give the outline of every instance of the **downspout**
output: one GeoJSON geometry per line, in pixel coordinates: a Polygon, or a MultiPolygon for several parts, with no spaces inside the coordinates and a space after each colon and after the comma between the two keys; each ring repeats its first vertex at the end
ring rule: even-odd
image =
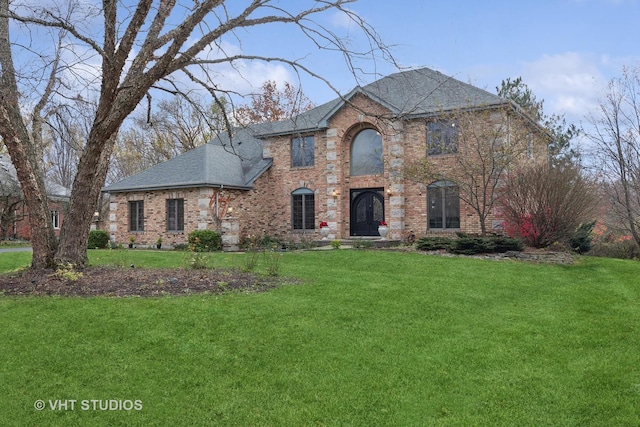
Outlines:
{"type": "Polygon", "coordinates": [[[220,191],[217,192],[216,193],[216,216],[219,220],[220,219],[219,212],[219,196],[221,190],[222,191],[224,186],[222,183],[220,186],[220,191]]]}

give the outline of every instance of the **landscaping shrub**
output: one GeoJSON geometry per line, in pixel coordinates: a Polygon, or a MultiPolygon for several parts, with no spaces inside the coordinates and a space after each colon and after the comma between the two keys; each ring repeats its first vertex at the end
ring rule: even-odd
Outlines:
{"type": "Polygon", "coordinates": [[[588,255],[594,256],[623,259],[629,259],[640,260],[640,249],[636,243],[631,239],[627,240],[619,240],[611,242],[599,242],[593,245],[588,255]]]}
{"type": "Polygon", "coordinates": [[[209,260],[210,262],[209,256],[202,253],[205,251],[196,251],[187,253],[185,258],[188,268],[195,269],[205,269],[209,268],[209,260]]]}
{"type": "Polygon", "coordinates": [[[259,246],[264,249],[273,249],[281,247],[281,244],[277,238],[271,236],[265,235],[267,236],[262,237],[259,242],[259,246]]]}
{"type": "Polygon", "coordinates": [[[489,253],[494,252],[495,246],[491,238],[483,237],[462,237],[454,240],[450,252],[457,254],[472,255],[483,253],[489,253]]]}
{"type": "Polygon", "coordinates": [[[265,264],[266,271],[268,276],[274,277],[278,276],[281,264],[282,257],[282,253],[274,250],[267,250],[263,252],[265,264]]]}
{"type": "Polygon", "coordinates": [[[592,248],[592,234],[596,221],[592,222],[583,224],[582,223],[570,238],[569,243],[570,247],[575,251],[579,253],[584,253],[589,252],[592,248]]]}
{"type": "Polygon", "coordinates": [[[109,242],[109,236],[107,232],[103,230],[91,230],[89,234],[88,245],[86,246],[90,249],[101,249],[106,248],[109,242]]]}
{"type": "Polygon", "coordinates": [[[524,249],[524,245],[522,241],[518,239],[510,237],[502,236],[494,236],[490,238],[494,246],[494,252],[498,253],[502,253],[510,251],[521,251],[524,249]]]}
{"type": "MultiPolygon", "coordinates": [[[[296,242],[291,241],[284,243],[280,242],[276,237],[266,235],[264,236],[251,236],[243,237],[240,242],[240,248],[247,251],[264,250],[271,250],[281,248],[289,247],[294,248],[298,247],[296,242]]],[[[303,244],[300,246],[304,246],[303,244]]]]}
{"type": "Polygon", "coordinates": [[[447,250],[451,248],[454,243],[454,239],[447,237],[424,237],[417,240],[415,245],[418,250],[430,251],[433,250],[447,250]]]}
{"type": "Polygon", "coordinates": [[[509,236],[522,238],[528,246],[543,248],[558,242],[566,242],[582,222],[593,220],[597,199],[594,183],[584,176],[579,166],[569,165],[550,167],[544,163],[515,171],[506,181],[506,185],[502,188],[497,207],[502,215],[506,232],[509,236]]]}
{"type": "Polygon", "coordinates": [[[188,242],[191,249],[196,252],[207,252],[220,250],[222,247],[221,235],[217,232],[212,230],[194,230],[188,234],[188,242]]]}
{"type": "Polygon", "coordinates": [[[446,250],[449,252],[458,254],[471,255],[483,253],[503,253],[509,251],[521,251],[525,248],[522,241],[518,239],[504,236],[478,237],[473,237],[463,233],[458,233],[458,238],[440,237],[426,237],[419,239],[416,243],[417,250],[446,250]]]}

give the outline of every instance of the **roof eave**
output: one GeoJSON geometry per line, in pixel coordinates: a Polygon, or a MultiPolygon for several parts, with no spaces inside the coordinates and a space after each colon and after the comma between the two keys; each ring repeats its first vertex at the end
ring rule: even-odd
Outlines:
{"type": "Polygon", "coordinates": [[[219,183],[182,183],[180,184],[163,185],[153,186],[135,186],[124,188],[119,188],[111,189],[108,187],[103,188],[100,192],[109,194],[120,193],[150,191],[172,190],[192,188],[220,188],[244,190],[251,190],[253,186],[219,183]]]}
{"type": "Polygon", "coordinates": [[[312,127],[300,128],[295,128],[290,130],[277,132],[265,133],[258,134],[254,135],[255,138],[262,139],[291,135],[299,134],[310,133],[324,129],[325,129],[329,126],[323,126],[321,124],[312,127]]]}

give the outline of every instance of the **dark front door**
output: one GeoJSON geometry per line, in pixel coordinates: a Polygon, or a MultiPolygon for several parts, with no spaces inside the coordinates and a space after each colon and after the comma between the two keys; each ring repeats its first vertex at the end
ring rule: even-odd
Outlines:
{"type": "Polygon", "coordinates": [[[384,220],[384,198],[382,189],[368,189],[364,190],[351,190],[351,213],[350,217],[351,223],[351,236],[379,236],[378,229],[379,223],[384,220]]]}

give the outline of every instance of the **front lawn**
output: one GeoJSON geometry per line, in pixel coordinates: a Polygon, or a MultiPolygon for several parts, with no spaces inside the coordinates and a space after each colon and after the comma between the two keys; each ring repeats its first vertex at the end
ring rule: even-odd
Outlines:
{"type": "MultiPolygon", "coordinates": [[[[304,284],[288,285],[267,292],[151,298],[0,297],[0,425],[274,425],[399,425],[640,426],[640,283],[638,262],[583,257],[573,266],[554,266],[379,251],[332,250],[283,253],[280,274],[302,278],[304,284]],[[67,410],[51,410],[55,400],[67,400],[67,410]],[[118,410],[137,400],[143,409],[118,410]],[[34,409],[36,400],[44,400],[45,410],[34,409]],[[116,409],[99,409],[111,400],[116,409]],[[72,411],[69,401],[77,400],[72,411]]],[[[181,266],[181,253],[152,251],[90,251],[92,263],[181,266]]],[[[212,265],[244,265],[244,254],[212,254],[212,265]]],[[[10,254],[17,267],[28,263],[28,254],[10,254]]],[[[261,259],[256,271],[264,271],[266,261],[261,259]]]]}

